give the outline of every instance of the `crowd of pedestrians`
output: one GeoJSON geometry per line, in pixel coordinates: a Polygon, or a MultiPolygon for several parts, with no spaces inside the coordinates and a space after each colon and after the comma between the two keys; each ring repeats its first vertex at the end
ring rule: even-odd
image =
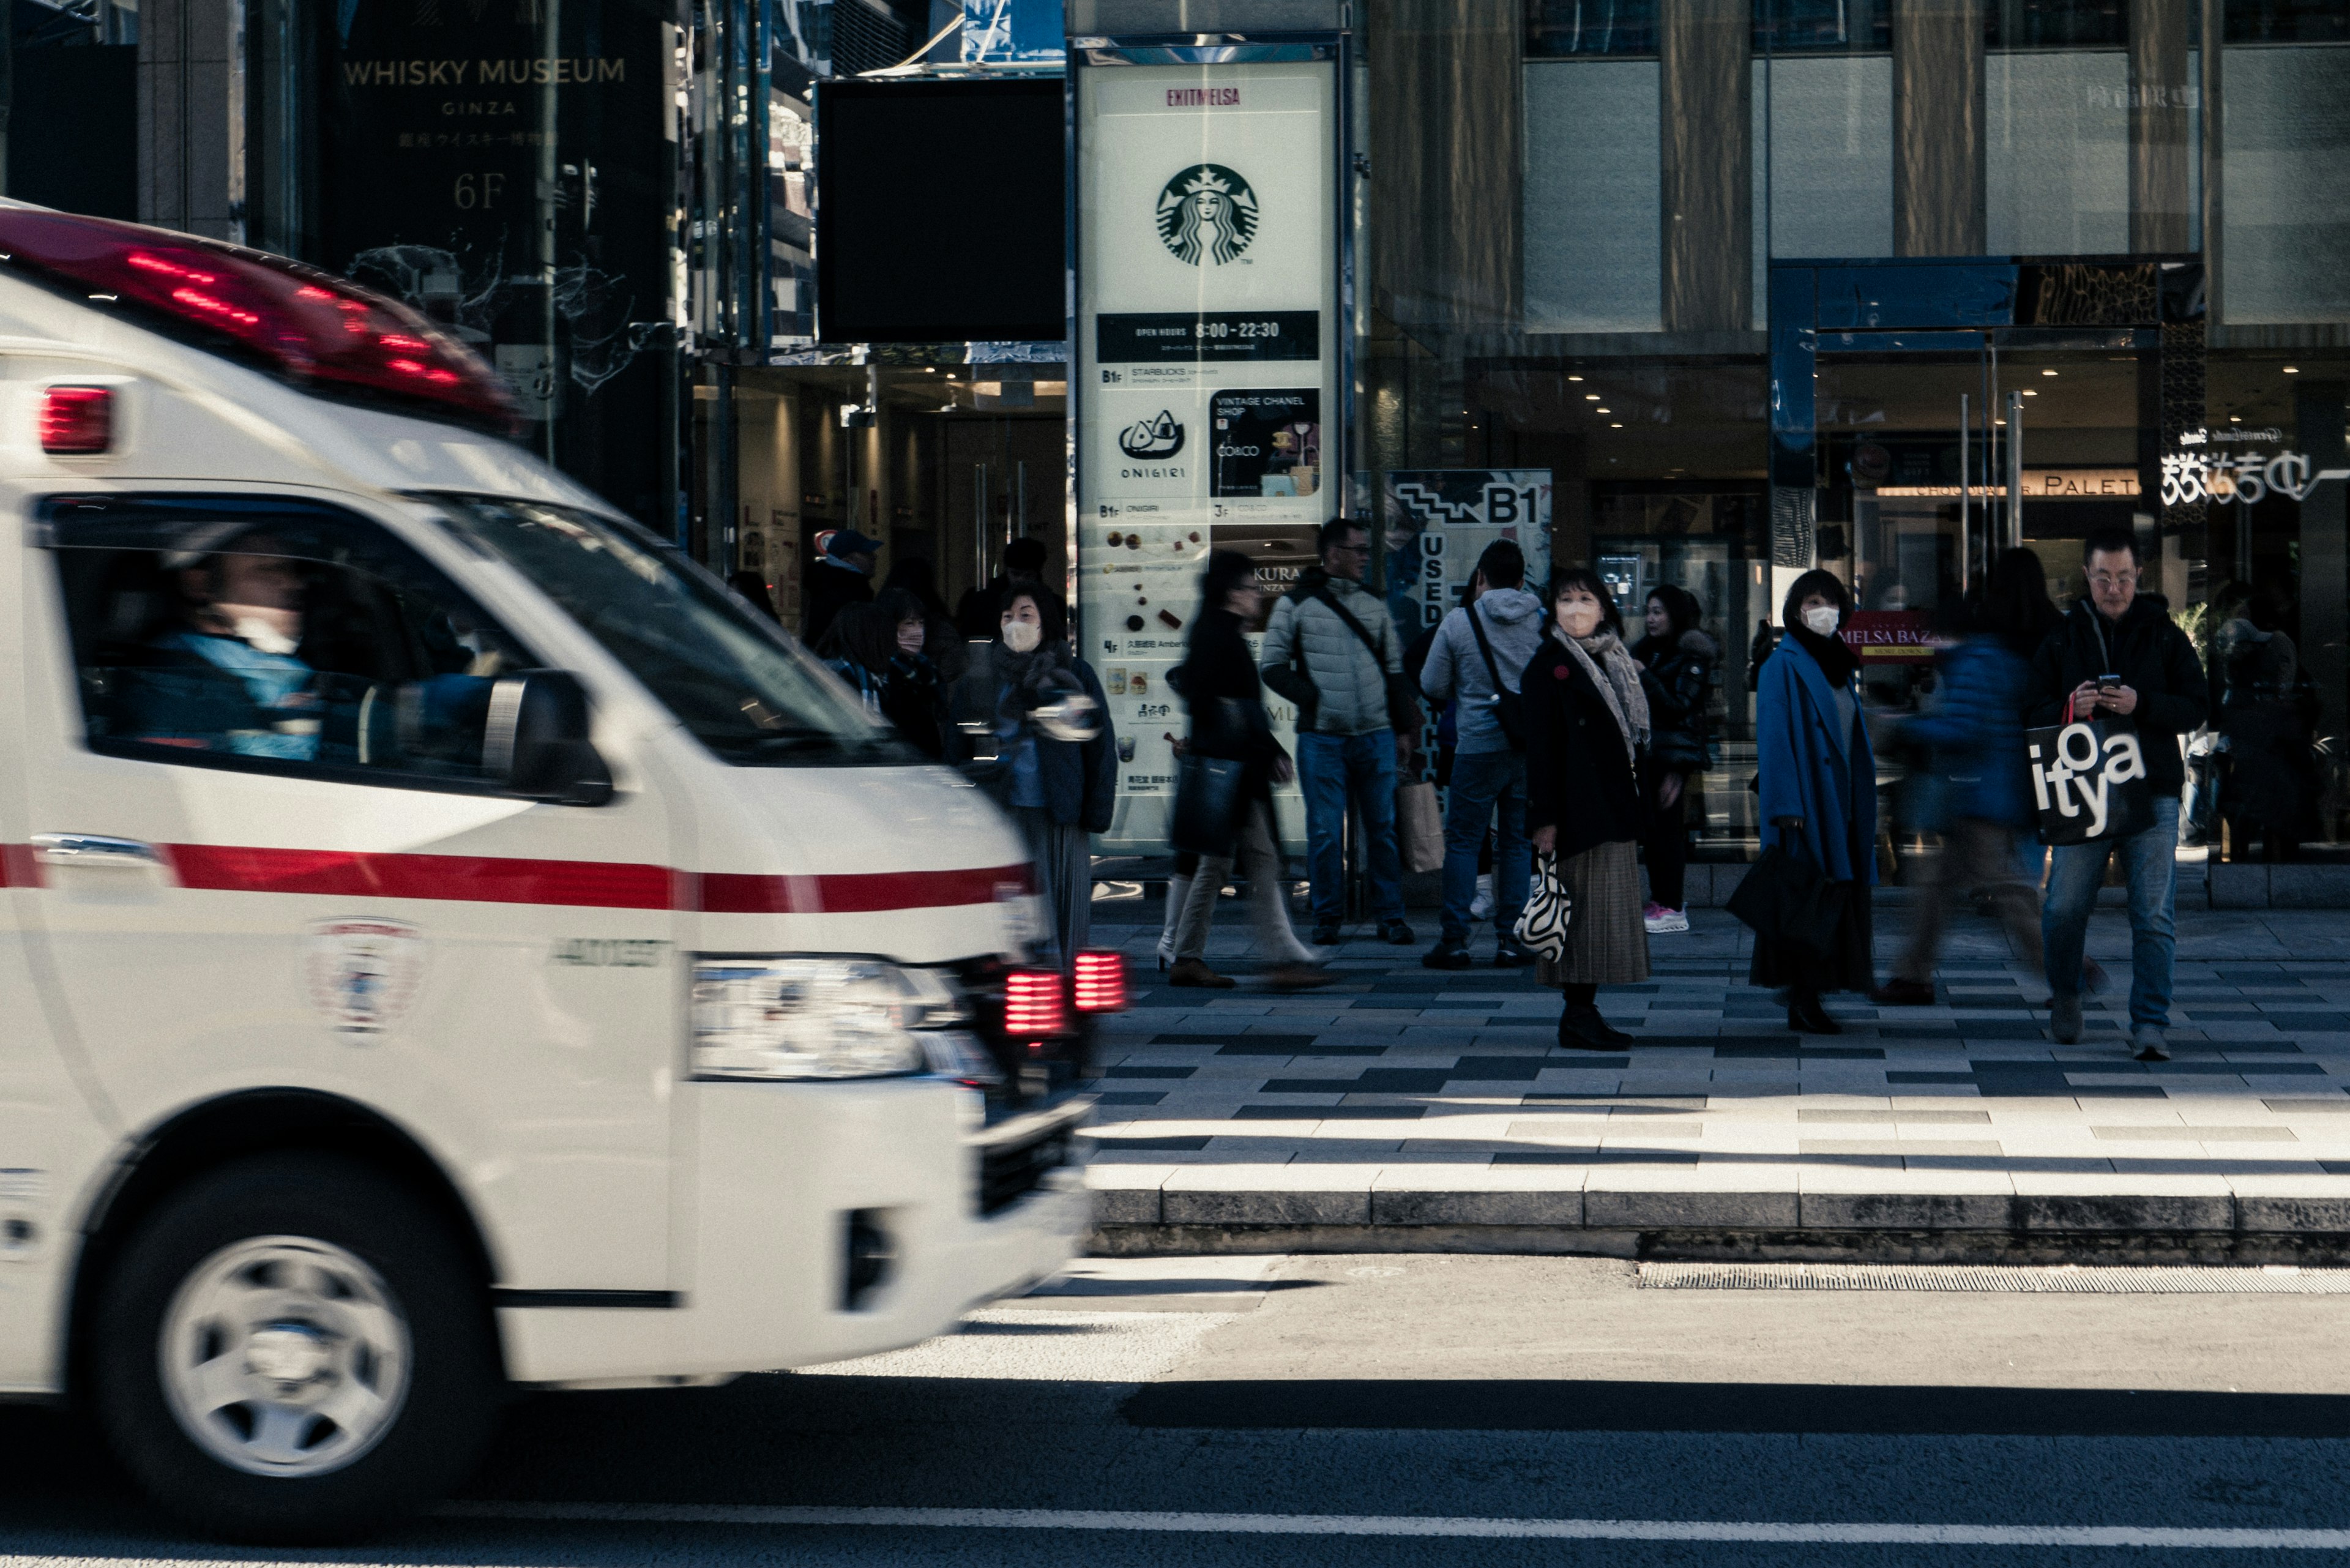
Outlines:
{"type": "MultiPolygon", "coordinates": [[[[1685,882],[1693,802],[1716,759],[1710,721],[1722,653],[1692,595],[1669,584],[1648,593],[1632,641],[1608,584],[1580,566],[1533,586],[1519,545],[1503,540],[1483,551],[1459,605],[1406,650],[1384,602],[1363,585],[1372,541],[1362,523],[1341,517],[1320,530],[1318,562],[1274,602],[1248,556],[1211,552],[1181,664],[1168,680],[1190,714],[1178,751],[1222,781],[1210,810],[1191,809],[1159,956],[1175,985],[1230,988],[1205,953],[1218,899],[1237,871],[1276,989],[1326,983],[1319,952],[1342,935],[1349,863],[1364,873],[1377,937],[1408,945],[1397,813],[1398,784],[1418,776],[1422,701],[1438,716],[1445,786],[1440,929],[1427,967],[1468,969],[1478,922],[1491,916],[1495,967],[1529,966],[1564,994],[1558,1038],[1568,1048],[1621,1051],[1634,1043],[1600,1013],[1598,989],[1648,979],[1649,938],[1689,930],[1685,882]],[[1292,928],[1273,793],[1294,777],[1305,800],[1311,943],[1292,928]],[[1573,904],[1565,936],[1537,954],[1515,935],[1541,860],[1573,904]],[[1295,708],[1295,757],[1276,737],[1267,691],[1295,708]]],[[[2060,615],[2035,552],[2006,550],[1976,589],[1944,610],[1930,701],[1912,714],[1872,713],[1846,632],[1854,601],[1837,576],[1817,569],[1798,576],[1754,649],[1755,813],[1765,865],[1800,867],[1813,917],[1802,930],[1758,929],[1749,981],[1783,992],[1791,1030],[1837,1034],[1825,995],[1862,991],[1880,1006],[1930,1005],[1936,957],[1951,909],[1969,897],[1999,916],[2015,952],[2047,975],[2052,1033],[2065,1044],[2081,1038],[2084,992],[2103,981],[2083,948],[2096,890],[2118,859],[2132,934],[2129,1029],[2139,1060],[2166,1060],[2186,741],[2226,766],[2198,776],[2239,854],[2256,837],[2272,858],[2291,855],[2315,815],[2305,674],[2270,601],[2239,584],[2215,594],[2207,661],[2160,597],[2143,592],[2135,535],[2108,529],[2084,542],[2081,597],[2060,615]],[[2105,836],[2043,849],[2026,733],[2085,721],[2137,735],[2148,807],[2105,836]],[[1903,826],[1937,834],[1942,852],[1913,868],[1917,919],[1887,981],[1876,980],[1873,906],[1880,863],[1877,771],[1880,742],[1918,759],[1903,826]]],[[[1005,552],[1004,572],[949,617],[922,563],[909,563],[869,597],[870,541],[837,541],[817,650],[867,707],[926,754],[962,766],[1003,805],[1026,838],[1048,914],[1044,944],[1066,955],[1085,943],[1091,905],[1090,837],[1111,822],[1118,753],[1101,680],[1072,647],[1066,606],[1042,581],[1041,547],[1005,552]]]]}

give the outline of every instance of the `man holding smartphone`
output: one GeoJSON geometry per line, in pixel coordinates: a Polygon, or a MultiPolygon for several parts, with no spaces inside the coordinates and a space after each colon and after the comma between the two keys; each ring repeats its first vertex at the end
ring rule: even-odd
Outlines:
{"type": "Polygon", "coordinates": [[[2207,676],[2188,636],[2171,621],[2163,597],[2139,594],[2140,561],[2134,534],[2114,527],[2093,532],[2084,543],[2084,569],[2090,588],[2043,645],[2034,660],[2034,700],[2026,718],[2029,728],[2101,719],[2113,728],[2134,728],[2139,738],[2154,806],[2154,824],[2137,834],[2054,848],[2042,917],[2054,1036],[2068,1045],[2081,1037],[2083,959],[2087,922],[2110,854],[2119,853],[2126,880],[2133,940],[2130,1024],[2137,1060],[2164,1061],[2175,949],[2175,860],[2179,798],[2185,775],[2180,737],[2205,722],[2209,708],[2207,676]]]}

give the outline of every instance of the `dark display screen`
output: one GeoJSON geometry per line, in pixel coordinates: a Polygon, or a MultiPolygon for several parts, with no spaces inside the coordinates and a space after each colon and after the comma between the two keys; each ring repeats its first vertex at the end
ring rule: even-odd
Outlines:
{"type": "Polygon", "coordinates": [[[827,342],[948,342],[1059,339],[1065,335],[1065,175],[1063,83],[1052,80],[916,82],[827,81],[817,88],[816,158],[820,233],[817,258],[817,330],[827,342]]]}

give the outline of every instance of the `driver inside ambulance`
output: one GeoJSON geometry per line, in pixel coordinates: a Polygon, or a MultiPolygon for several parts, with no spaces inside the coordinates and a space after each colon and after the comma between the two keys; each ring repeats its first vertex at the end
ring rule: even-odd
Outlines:
{"type": "Polygon", "coordinates": [[[175,551],[161,563],[176,602],[176,621],[148,644],[159,662],[133,672],[124,698],[124,738],[252,756],[308,761],[318,755],[324,707],[317,673],[299,655],[307,587],[302,567],[265,534],[247,528],[204,552],[175,551]]]}

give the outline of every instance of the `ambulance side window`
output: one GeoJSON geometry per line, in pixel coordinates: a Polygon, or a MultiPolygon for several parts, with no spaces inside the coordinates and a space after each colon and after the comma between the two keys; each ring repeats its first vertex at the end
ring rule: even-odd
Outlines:
{"type": "Polygon", "coordinates": [[[483,764],[484,729],[495,677],[535,662],[438,568],[379,524],[333,508],[272,499],[69,497],[46,506],[88,743],[95,752],[151,761],[468,792],[498,787],[483,764]]]}

